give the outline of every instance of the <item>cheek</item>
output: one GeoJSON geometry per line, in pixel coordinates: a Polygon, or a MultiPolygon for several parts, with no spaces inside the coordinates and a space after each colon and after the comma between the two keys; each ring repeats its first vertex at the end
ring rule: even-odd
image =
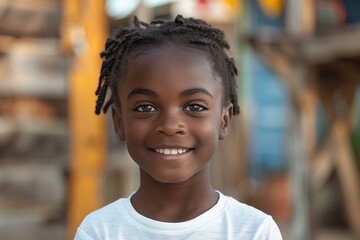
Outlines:
{"type": "Polygon", "coordinates": [[[134,158],[134,154],[136,155],[143,146],[144,142],[144,140],[146,137],[146,133],[148,132],[148,128],[147,124],[140,124],[140,122],[133,119],[125,123],[125,129],[126,143],[129,154],[134,158]]]}
{"type": "Polygon", "coordinates": [[[201,132],[204,136],[204,137],[210,141],[215,141],[216,138],[217,140],[218,134],[218,122],[213,121],[211,122],[209,121],[204,123],[199,126],[201,128],[201,132]]]}
{"type": "Polygon", "coordinates": [[[135,119],[131,119],[125,122],[125,133],[127,141],[136,140],[137,140],[141,139],[146,131],[148,131],[149,125],[143,120],[139,121],[135,119]]]}
{"type": "Polygon", "coordinates": [[[211,157],[215,150],[218,142],[219,134],[219,130],[218,132],[219,126],[219,122],[217,121],[206,121],[202,122],[199,122],[199,124],[193,125],[196,130],[195,130],[197,133],[195,137],[196,137],[200,145],[200,149],[198,150],[205,151],[207,152],[205,154],[211,157]]]}
{"type": "Polygon", "coordinates": [[[134,121],[132,121],[126,125],[126,133],[125,131],[126,137],[126,142],[127,150],[132,159],[138,164],[139,164],[138,159],[141,159],[145,156],[141,156],[143,155],[143,151],[140,150],[143,149],[144,143],[145,134],[146,130],[146,126],[137,122],[133,120],[134,121]]]}

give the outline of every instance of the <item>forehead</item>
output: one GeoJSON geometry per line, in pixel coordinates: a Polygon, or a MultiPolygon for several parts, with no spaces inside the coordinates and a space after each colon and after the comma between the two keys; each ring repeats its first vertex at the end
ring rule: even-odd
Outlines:
{"type": "Polygon", "coordinates": [[[121,98],[128,95],[134,88],[147,88],[161,93],[165,89],[165,95],[177,94],[185,89],[194,88],[204,88],[212,91],[215,95],[220,97],[222,93],[222,83],[220,79],[213,71],[212,66],[205,53],[200,50],[173,44],[168,44],[159,46],[147,48],[134,54],[129,62],[126,75],[120,82],[118,93],[121,98]]]}
{"type": "Polygon", "coordinates": [[[149,59],[150,58],[158,60],[165,59],[170,59],[181,61],[179,60],[184,60],[193,62],[197,61],[206,64],[211,65],[206,53],[198,49],[170,42],[161,44],[145,46],[140,49],[136,50],[132,55],[130,63],[136,61],[149,59]]]}
{"type": "Polygon", "coordinates": [[[145,74],[147,79],[151,78],[153,74],[165,74],[192,75],[209,79],[220,83],[220,79],[213,70],[213,66],[206,53],[198,49],[188,47],[173,43],[164,43],[166,44],[154,46],[148,46],[133,53],[128,64],[125,79],[125,81],[135,77],[134,75],[143,75],[137,77],[143,78],[145,74]]]}

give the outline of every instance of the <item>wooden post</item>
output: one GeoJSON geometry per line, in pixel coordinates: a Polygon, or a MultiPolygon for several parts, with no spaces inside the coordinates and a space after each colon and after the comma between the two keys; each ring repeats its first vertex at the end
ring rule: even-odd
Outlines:
{"type": "Polygon", "coordinates": [[[335,147],[336,151],[332,152],[335,157],[335,165],[336,165],[343,193],[343,196],[345,204],[345,209],[347,213],[349,224],[353,231],[355,237],[360,237],[360,179],[351,148],[349,144],[348,136],[350,135],[350,127],[347,120],[339,118],[334,122],[331,134],[333,143],[335,147]]]}
{"type": "MultiPolygon", "coordinates": [[[[301,97],[299,102],[293,113],[293,132],[291,138],[291,142],[290,175],[292,179],[291,182],[294,190],[292,195],[293,199],[293,216],[291,230],[291,239],[297,240],[304,239],[312,239],[311,211],[310,198],[310,157],[314,149],[315,141],[314,137],[315,127],[314,118],[315,112],[315,100],[313,92],[309,89],[299,89],[301,93],[301,97]]],[[[308,74],[304,66],[300,65],[293,66],[294,76],[294,80],[303,81],[308,74]]]]}
{"type": "MultiPolygon", "coordinates": [[[[315,115],[314,96],[310,87],[306,83],[308,70],[304,63],[297,63],[292,66],[293,81],[300,93],[298,97],[298,109],[297,116],[300,119],[294,119],[295,123],[300,126],[294,126],[299,136],[293,135],[293,148],[294,157],[291,158],[291,164],[290,173],[292,177],[292,183],[294,187],[293,200],[294,209],[291,233],[291,239],[297,240],[304,239],[313,239],[311,220],[310,181],[309,183],[310,171],[310,159],[314,146],[315,140],[312,134],[315,130],[315,125],[313,121],[315,115]]],[[[294,39],[300,39],[312,36],[315,28],[315,14],[313,2],[310,0],[299,1],[293,0],[287,0],[287,16],[285,24],[287,33],[294,39]]]]}
{"type": "Polygon", "coordinates": [[[301,1],[295,0],[287,0],[286,3],[287,7],[286,22],[286,29],[289,34],[293,37],[298,38],[304,38],[312,36],[315,31],[315,23],[316,19],[315,18],[314,1],[310,0],[305,0],[301,1]]]}
{"type": "Polygon", "coordinates": [[[63,33],[64,39],[63,46],[65,49],[71,47],[74,54],[73,66],[69,78],[69,113],[71,137],[71,152],[68,219],[68,239],[73,239],[78,226],[86,215],[90,212],[102,206],[103,203],[101,195],[101,179],[104,165],[106,158],[106,131],[104,117],[94,115],[96,97],[94,93],[97,87],[100,65],[99,51],[103,50],[107,31],[106,18],[104,10],[104,0],[65,0],[64,5],[65,15],[63,33]]]}

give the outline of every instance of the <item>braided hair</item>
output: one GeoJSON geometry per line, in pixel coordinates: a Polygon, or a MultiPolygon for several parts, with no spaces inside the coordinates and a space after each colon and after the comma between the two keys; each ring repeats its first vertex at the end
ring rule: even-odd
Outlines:
{"type": "Polygon", "coordinates": [[[230,48],[228,43],[225,39],[224,32],[211,26],[201,19],[187,18],[178,15],[174,21],[155,20],[149,23],[141,22],[135,15],[134,20],[135,28],[120,28],[114,37],[110,37],[106,40],[105,49],[100,55],[103,60],[97,89],[95,94],[99,97],[96,102],[95,113],[100,114],[102,109],[105,114],[109,107],[114,103],[119,103],[119,98],[117,89],[119,81],[125,76],[128,61],[139,51],[144,48],[152,45],[156,46],[170,42],[178,43],[187,47],[199,49],[205,53],[212,63],[215,73],[219,76],[222,81],[224,93],[224,100],[233,104],[233,114],[237,115],[240,111],[237,98],[236,85],[236,76],[238,72],[233,59],[228,57],[225,50],[230,48]],[[107,91],[110,87],[111,92],[111,96],[106,100],[107,91]]]}

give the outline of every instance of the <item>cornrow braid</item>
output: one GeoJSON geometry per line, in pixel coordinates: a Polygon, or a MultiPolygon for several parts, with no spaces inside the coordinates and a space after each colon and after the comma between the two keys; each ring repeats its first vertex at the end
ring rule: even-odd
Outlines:
{"type": "Polygon", "coordinates": [[[230,48],[222,30],[213,27],[202,20],[193,18],[185,18],[178,14],[174,21],[155,20],[148,23],[142,22],[135,16],[133,22],[135,28],[122,28],[118,30],[114,37],[109,37],[106,41],[105,46],[105,50],[100,53],[100,56],[103,60],[100,73],[98,86],[95,93],[98,97],[96,102],[95,113],[100,114],[102,110],[105,113],[112,104],[119,104],[119,98],[117,89],[120,80],[125,76],[129,60],[136,55],[140,51],[149,46],[154,46],[163,44],[170,42],[178,43],[187,47],[199,49],[208,57],[212,64],[214,71],[222,80],[225,102],[231,102],[233,106],[233,114],[237,115],[240,111],[237,98],[236,76],[238,72],[233,59],[229,58],[225,50],[230,48]],[[109,87],[111,94],[109,100],[105,101],[109,87]]]}

